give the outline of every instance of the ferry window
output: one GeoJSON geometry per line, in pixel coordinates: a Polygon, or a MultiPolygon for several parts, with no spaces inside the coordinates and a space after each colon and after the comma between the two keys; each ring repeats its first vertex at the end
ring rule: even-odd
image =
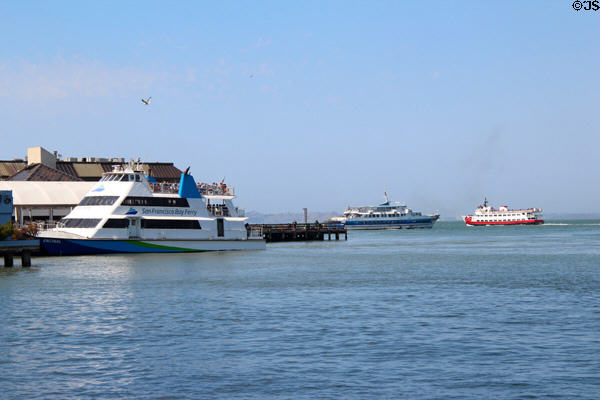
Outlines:
{"type": "Polygon", "coordinates": [[[144,206],[167,207],[189,207],[188,201],[184,198],[152,197],[130,196],[125,198],[121,204],[123,206],[144,206]]]}
{"type": "Polygon", "coordinates": [[[127,228],[129,224],[129,220],[125,218],[121,219],[109,219],[104,223],[103,228],[127,228]]]}
{"type": "Polygon", "coordinates": [[[79,219],[75,218],[69,218],[67,219],[63,219],[59,222],[62,222],[66,228],[95,228],[98,224],[100,221],[100,219],[87,219],[83,218],[79,219]]]}
{"type": "Polygon", "coordinates": [[[140,175],[138,174],[135,175],[135,179],[137,182],[141,182],[142,180],[140,175]]]}
{"type": "Polygon", "coordinates": [[[201,229],[200,223],[196,220],[178,220],[156,219],[141,219],[141,227],[147,229],[201,229]]]}
{"type": "Polygon", "coordinates": [[[79,205],[85,206],[102,205],[111,205],[115,203],[119,197],[120,196],[88,196],[83,198],[79,205]]]}

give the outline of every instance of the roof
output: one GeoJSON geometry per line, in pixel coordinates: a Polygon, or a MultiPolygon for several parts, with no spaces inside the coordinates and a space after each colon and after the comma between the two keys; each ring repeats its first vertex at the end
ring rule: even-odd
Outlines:
{"type": "Polygon", "coordinates": [[[99,179],[105,171],[99,163],[72,163],[78,177],[85,178],[96,177],[99,179]]]}
{"type": "Polygon", "coordinates": [[[77,176],[77,173],[71,162],[67,162],[57,161],[56,165],[56,169],[61,171],[70,175],[77,176]]]}
{"type": "Polygon", "coordinates": [[[174,166],[172,163],[160,163],[156,162],[154,163],[143,163],[142,167],[146,172],[149,168],[150,175],[154,177],[158,180],[173,179],[180,179],[182,171],[174,166]]]}
{"type": "Polygon", "coordinates": [[[55,181],[80,181],[81,179],[76,176],[70,175],[58,170],[42,164],[33,164],[26,167],[9,177],[7,180],[12,181],[40,181],[44,182],[55,181]]]}
{"type": "Polygon", "coordinates": [[[0,161],[0,178],[5,178],[9,177],[13,175],[27,166],[26,162],[22,160],[10,160],[6,161],[2,160],[4,161],[0,161]]]}
{"type": "MultiPolygon", "coordinates": [[[[57,160],[56,165],[56,171],[74,177],[89,181],[96,181],[100,179],[103,173],[112,171],[115,164],[124,167],[129,163],[114,161],[90,161],[86,162],[82,161],[73,161],[57,160]]],[[[158,181],[179,181],[182,171],[174,166],[173,163],[163,162],[146,162],[139,165],[145,172],[149,172],[158,181]]],[[[0,179],[6,179],[27,168],[27,162],[23,160],[0,160],[0,179]]],[[[47,179],[50,180],[61,180],[59,179],[47,179]]]]}

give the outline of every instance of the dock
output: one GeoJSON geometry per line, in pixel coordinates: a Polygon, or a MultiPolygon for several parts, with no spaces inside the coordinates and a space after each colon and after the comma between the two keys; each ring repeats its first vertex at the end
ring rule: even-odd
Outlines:
{"type": "Polygon", "coordinates": [[[293,223],[289,224],[250,224],[252,231],[261,230],[264,238],[267,243],[272,242],[305,241],[314,241],[318,240],[323,241],[326,237],[330,240],[339,240],[342,234],[347,241],[347,231],[343,224],[334,224],[328,223],[326,224],[312,223],[300,224],[293,223]]]}
{"type": "Polygon", "coordinates": [[[31,267],[31,258],[32,254],[40,254],[40,240],[7,240],[5,241],[0,241],[0,256],[3,256],[4,260],[4,267],[12,267],[14,264],[14,257],[16,256],[21,258],[21,267],[31,267]]]}

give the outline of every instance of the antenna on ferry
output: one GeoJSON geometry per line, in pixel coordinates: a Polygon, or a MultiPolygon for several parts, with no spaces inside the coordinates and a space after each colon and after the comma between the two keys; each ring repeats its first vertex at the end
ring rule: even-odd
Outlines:
{"type": "Polygon", "coordinates": [[[384,191],[385,202],[388,203],[389,203],[388,195],[386,191],[384,191]]]}
{"type": "Polygon", "coordinates": [[[487,207],[488,203],[487,198],[486,196],[484,199],[484,207],[487,207]]]}

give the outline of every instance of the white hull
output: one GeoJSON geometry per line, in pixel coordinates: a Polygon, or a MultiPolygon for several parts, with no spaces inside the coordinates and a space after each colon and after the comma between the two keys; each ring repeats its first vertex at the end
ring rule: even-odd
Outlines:
{"type": "Polygon", "coordinates": [[[394,230],[405,229],[423,229],[421,228],[430,229],[433,227],[433,223],[425,224],[427,223],[420,223],[422,224],[408,225],[410,224],[392,225],[344,225],[347,230],[394,230]]]}

